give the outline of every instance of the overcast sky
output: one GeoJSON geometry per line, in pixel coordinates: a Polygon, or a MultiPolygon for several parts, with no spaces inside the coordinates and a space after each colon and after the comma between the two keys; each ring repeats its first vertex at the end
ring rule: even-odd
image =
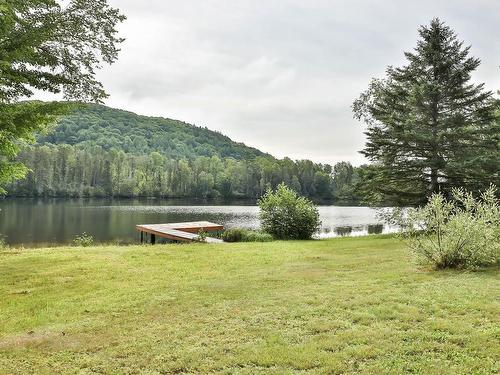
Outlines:
{"type": "Polygon", "coordinates": [[[382,77],[386,66],[404,64],[403,52],[415,47],[418,26],[437,16],[451,26],[466,43],[472,45],[472,54],[483,61],[473,79],[484,82],[490,90],[500,89],[500,0],[426,0],[412,1],[390,0],[324,0],[269,0],[265,1],[213,0],[147,0],[109,0],[111,5],[119,8],[128,18],[120,28],[122,36],[126,38],[117,63],[102,70],[100,77],[110,95],[107,105],[146,115],[167,117],[218,130],[232,138],[280,157],[288,156],[294,159],[308,158],[318,162],[332,163],[345,159],[359,165],[364,159],[358,152],[364,145],[363,126],[352,118],[351,103],[367,86],[371,77],[382,77]]]}

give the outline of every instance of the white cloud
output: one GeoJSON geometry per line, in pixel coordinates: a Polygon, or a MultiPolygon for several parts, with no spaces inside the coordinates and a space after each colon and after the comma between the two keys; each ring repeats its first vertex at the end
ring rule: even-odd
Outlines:
{"type": "Polygon", "coordinates": [[[356,164],[364,161],[358,152],[363,146],[363,126],[352,119],[350,104],[366,87],[371,77],[381,76],[387,65],[399,65],[404,61],[403,51],[411,49],[416,43],[418,27],[437,15],[455,29],[460,38],[473,45],[472,53],[484,61],[474,78],[480,81],[486,81],[490,90],[500,88],[500,39],[497,34],[500,17],[500,2],[493,0],[470,1],[466,0],[423,0],[416,2],[403,2],[399,0],[304,1],[294,0],[255,1],[191,0],[150,0],[146,2],[134,0],[110,0],[111,4],[121,9],[128,19],[120,28],[127,41],[123,44],[119,62],[101,71],[100,76],[111,96],[106,104],[142,114],[175,118],[223,132],[235,140],[244,142],[280,157],[305,158],[331,163],[341,160],[350,160],[356,164]]]}

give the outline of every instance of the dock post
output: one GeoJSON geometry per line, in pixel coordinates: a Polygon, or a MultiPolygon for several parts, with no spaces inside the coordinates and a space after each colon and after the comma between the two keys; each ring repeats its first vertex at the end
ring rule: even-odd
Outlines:
{"type": "Polygon", "coordinates": [[[151,244],[154,245],[155,243],[155,238],[156,240],[155,236],[156,238],[155,234],[151,234],[151,244]]]}

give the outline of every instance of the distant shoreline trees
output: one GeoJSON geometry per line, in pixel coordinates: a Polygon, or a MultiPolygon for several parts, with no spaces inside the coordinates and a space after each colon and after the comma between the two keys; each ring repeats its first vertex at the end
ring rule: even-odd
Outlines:
{"type": "Polygon", "coordinates": [[[361,197],[357,196],[355,188],[360,170],[345,162],[333,165],[313,163],[309,160],[294,161],[288,158],[279,160],[256,149],[234,141],[222,134],[175,120],[142,116],[100,105],[85,104],[61,118],[57,127],[51,134],[38,136],[38,145],[26,147],[19,155],[18,161],[27,165],[31,170],[26,179],[7,185],[9,196],[44,197],[147,197],[221,199],[243,199],[256,201],[267,190],[276,188],[280,183],[284,183],[298,193],[318,201],[333,201],[344,204],[359,204],[361,197]]]}
{"type": "Polygon", "coordinates": [[[269,189],[274,189],[282,182],[298,193],[317,201],[332,201],[348,204],[360,204],[361,198],[355,193],[355,185],[360,167],[356,168],[345,162],[339,163],[333,167],[305,160],[293,161],[287,158],[280,160],[266,156],[262,156],[251,159],[242,159],[198,156],[194,158],[170,158],[156,152],[144,155],[133,154],[114,149],[108,151],[99,146],[89,147],[47,144],[26,147],[19,155],[19,160],[25,164],[32,170],[25,179],[16,181],[7,186],[8,196],[15,197],[152,197],[175,198],[228,199],[243,199],[256,200],[269,189]]]}

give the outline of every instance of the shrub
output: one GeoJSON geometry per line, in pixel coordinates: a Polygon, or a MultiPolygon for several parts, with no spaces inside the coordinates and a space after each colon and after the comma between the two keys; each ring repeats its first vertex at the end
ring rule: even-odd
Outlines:
{"type": "Polygon", "coordinates": [[[221,238],[226,242],[268,242],[273,240],[273,238],[270,234],[258,231],[256,231],[240,228],[231,228],[233,229],[228,229],[222,233],[221,238]]]}
{"type": "Polygon", "coordinates": [[[244,235],[246,230],[241,228],[231,228],[233,229],[228,229],[223,232],[221,236],[222,239],[226,242],[242,242],[244,235]]]}
{"type": "Polygon", "coordinates": [[[284,184],[280,184],[275,191],[269,190],[259,200],[261,227],[263,231],[269,233],[274,237],[280,239],[310,239],[314,233],[318,231],[321,225],[317,208],[312,202],[304,197],[299,196],[295,191],[289,188],[284,184]]]}
{"type": "Polygon", "coordinates": [[[452,200],[447,200],[440,194],[433,194],[427,204],[420,208],[407,210],[404,214],[399,213],[400,222],[403,227],[401,234],[406,241],[409,247],[419,260],[431,264],[437,269],[448,268],[473,269],[498,263],[500,258],[500,212],[498,199],[496,199],[496,189],[492,187],[482,194],[480,198],[475,199],[472,194],[461,189],[454,190],[452,194],[452,200]]]}
{"type": "Polygon", "coordinates": [[[91,246],[94,242],[94,240],[93,236],[88,234],[85,232],[84,232],[81,234],[76,236],[73,241],[74,246],[87,247],[91,246]]]}

